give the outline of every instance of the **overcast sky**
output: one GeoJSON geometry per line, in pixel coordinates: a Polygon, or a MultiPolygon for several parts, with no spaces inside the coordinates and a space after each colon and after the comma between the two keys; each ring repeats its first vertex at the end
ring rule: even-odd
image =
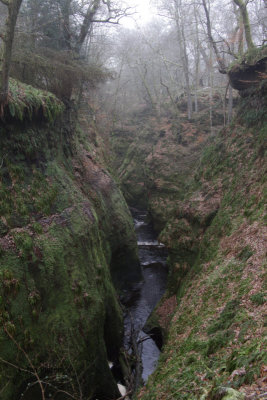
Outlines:
{"type": "Polygon", "coordinates": [[[138,25],[143,25],[150,21],[153,17],[155,14],[155,9],[151,6],[150,1],[151,0],[125,0],[125,2],[129,4],[129,6],[133,7],[136,6],[136,8],[137,14],[130,18],[124,18],[121,22],[122,25],[130,28],[134,28],[138,25]]]}

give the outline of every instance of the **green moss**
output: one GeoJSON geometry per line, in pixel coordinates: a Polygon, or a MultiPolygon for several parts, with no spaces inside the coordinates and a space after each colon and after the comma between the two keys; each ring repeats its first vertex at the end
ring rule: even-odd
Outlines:
{"type": "Polygon", "coordinates": [[[239,259],[243,261],[247,261],[253,254],[253,251],[249,245],[247,246],[241,250],[241,251],[238,256],[239,259]]]}
{"type": "Polygon", "coordinates": [[[208,327],[207,332],[208,334],[212,334],[218,331],[219,330],[224,330],[229,328],[233,322],[239,307],[239,301],[235,299],[228,302],[223,310],[219,316],[218,320],[214,322],[208,327]]]}
{"type": "MultiPolygon", "coordinates": [[[[52,383],[78,397],[79,386],[89,399],[95,395],[118,397],[117,387],[108,366],[107,359],[116,359],[122,342],[122,315],[111,277],[111,268],[113,264],[118,267],[118,274],[127,281],[126,265],[133,281],[140,279],[140,271],[138,267],[136,241],[130,214],[120,192],[109,175],[104,171],[103,162],[94,164],[94,177],[93,181],[79,143],[70,140],[71,126],[54,125],[53,129],[45,123],[30,123],[26,117],[23,124],[13,121],[0,128],[0,159],[3,163],[0,173],[1,236],[8,234],[0,253],[0,348],[2,360],[15,362],[29,373],[18,370],[0,361],[0,385],[1,395],[4,400],[22,396],[32,376],[32,369],[23,353],[25,351],[47,387],[52,383]],[[14,340],[6,334],[5,329],[12,333],[14,340]],[[73,163],[80,172],[78,179],[73,163]],[[61,383],[53,381],[55,376],[59,377],[61,383]],[[68,377],[61,382],[63,376],[68,377]]],[[[39,398],[40,394],[33,385],[27,392],[28,398],[39,398]]]]}
{"type": "Polygon", "coordinates": [[[227,360],[226,367],[229,372],[230,373],[238,369],[243,368],[245,372],[240,376],[236,376],[232,385],[237,388],[244,384],[252,384],[255,380],[255,376],[260,376],[260,364],[266,362],[266,355],[263,346],[263,348],[260,347],[265,345],[256,340],[255,342],[246,347],[239,350],[233,350],[231,354],[227,360]]]}
{"type": "Polygon", "coordinates": [[[35,233],[39,234],[43,233],[43,229],[41,224],[37,222],[34,222],[32,225],[32,227],[35,233]]]}
{"type": "Polygon", "coordinates": [[[13,79],[10,79],[9,84],[9,99],[8,106],[9,112],[12,118],[17,119],[21,121],[26,117],[31,120],[38,116],[38,112],[41,112],[45,119],[51,122],[60,114],[64,111],[64,106],[62,102],[58,99],[51,93],[40,90],[33,87],[29,85],[24,84],[13,79]]]}
{"type": "Polygon", "coordinates": [[[242,279],[239,284],[238,287],[238,295],[241,297],[245,295],[245,294],[249,292],[248,291],[251,285],[251,279],[247,278],[246,279],[242,279]]]}
{"type": "Polygon", "coordinates": [[[243,400],[245,399],[245,395],[244,394],[237,391],[232,388],[226,387],[218,387],[220,388],[215,388],[208,394],[208,398],[212,400],[220,399],[223,400],[243,400]]]}
{"type": "Polygon", "coordinates": [[[255,304],[259,306],[259,305],[263,305],[267,300],[266,299],[266,294],[262,292],[259,292],[255,294],[250,297],[250,300],[255,304]]]}
{"type": "Polygon", "coordinates": [[[247,126],[253,126],[257,124],[262,122],[262,121],[265,117],[265,112],[263,109],[255,110],[251,109],[253,110],[248,110],[242,117],[247,126]]]}
{"type": "MultiPolygon", "coordinates": [[[[191,161],[191,176],[183,187],[184,194],[176,192],[176,198],[168,193],[164,195],[160,188],[150,196],[152,214],[163,228],[160,238],[169,248],[170,275],[167,289],[177,296],[178,305],[170,326],[167,339],[158,369],[150,379],[140,399],[199,399],[204,393],[209,394],[212,387],[231,385],[235,388],[248,384],[260,376],[260,366],[264,364],[264,351],[266,344],[260,336],[264,317],[259,315],[261,308],[255,314],[252,309],[265,303],[265,287],[251,297],[255,276],[259,281],[264,281],[264,264],[261,265],[265,213],[264,206],[265,167],[264,158],[266,135],[266,86],[262,85],[256,92],[242,99],[238,119],[229,127],[216,134],[204,147],[200,162],[195,164],[191,161]],[[240,369],[244,372],[231,378],[232,372],[240,369]],[[230,355],[232,351],[236,351],[232,359],[230,355]],[[170,210],[166,211],[170,204],[170,210]]],[[[163,153],[166,149],[164,144],[157,161],[157,177],[166,166],[162,164],[164,159],[163,153]]],[[[181,162],[179,182],[188,177],[186,169],[181,162]]],[[[163,176],[161,186],[166,185],[167,179],[163,176]]],[[[189,153],[193,157],[192,149],[189,153]]]]}
{"type": "Polygon", "coordinates": [[[267,102],[266,89],[267,81],[265,78],[262,82],[259,88],[251,93],[250,96],[245,97],[241,99],[239,107],[239,117],[243,124],[247,126],[255,129],[256,128],[265,130],[264,126],[265,126],[267,120],[266,117],[266,106],[267,102]]]}
{"type": "Polygon", "coordinates": [[[267,46],[265,45],[260,46],[262,47],[255,47],[247,51],[243,57],[245,57],[242,59],[246,62],[245,63],[253,64],[255,63],[262,58],[266,56],[267,56],[267,46]]]}
{"type": "Polygon", "coordinates": [[[209,340],[208,344],[207,353],[206,352],[207,356],[208,356],[216,352],[220,349],[227,346],[226,345],[234,338],[234,332],[229,330],[225,331],[221,331],[216,334],[209,340]]]}

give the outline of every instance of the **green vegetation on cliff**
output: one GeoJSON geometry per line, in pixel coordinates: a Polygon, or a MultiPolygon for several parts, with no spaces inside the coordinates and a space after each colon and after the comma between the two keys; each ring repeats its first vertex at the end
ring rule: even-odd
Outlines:
{"type": "MultiPolygon", "coordinates": [[[[199,166],[194,171],[183,196],[176,199],[176,207],[171,216],[167,216],[164,228],[160,235],[160,240],[166,244],[170,252],[169,259],[170,268],[169,289],[149,324],[160,325],[164,330],[172,319],[163,353],[157,370],[151,377],[148,384],[137,397],[144,400],[167,399],[217,399],[219,387],[230,387],[250,396],[257,390],[260,396],[264,391],[264,378],[266,362],[266,337],[264,333],[266,305],[266,197],[266,165],[265,150],[267,127],[266,112],[267,106],[266,83],[263,82],[257,90],[242,99],[239,106],[239,116],[231,126],[222,130],[204,149],[199,166]],[[167,307],[171,297],[175,296],[177,308],[167,307]]],[[[152,213],[157,217],[157,208],[163,203],[156,200],[151,206],[152,213]]]]}
{"type": "MultiPolygon", "coordinates": [[[[267,127],[266,113],[267,107],[266,80],[263,75],[260,84],[241,93],[235,120],[227,127],[220,126],[222,119],[218,118],[218,123],[211,136],[207,109],[199,113],[189,122],[183,114],[178,125],[174,118],[162,117],[157,119],[148,115],[145,124],[151,127],[138,130],[138,122],[135,130],[133,121],[122,131],[115,131],[113,137],[114,147],[122,161],[116,165],[120,174],[122,188],[129,202],[138,204],[138,195],[144,196],[155,227],[160,234],[158,239],[167,246],[169,253],[169,279],[167,292],[148,321],[145,329],[161,329],[165,343],[158,367],[138,396],[141,400],[206,399],[243,399],[245,395],[254,397],[254,393],[264,396],[264,377],[266,373],[266,338],[264,334],[266,306],[266,191],[266,156],[265,151],[267,127]]],[[[234,78],[242,80],[241,75],[234,78]]]]}
{"type": "MultiPolygon", "coordinates": [[[[50,116],[55,116],[61,106],[52,95],[42,93],[39,102],[29,100],[31,96],[26,92],[27,108],[33,104],[41,105],[49,122],[31,121],[24,115],[23,121],[16,121],[23,115],[10,113],[12,117],[0,125],[0,331],[0,383],[1,399],[8,400],[22,396],[26,399],[43,398],[42,390],[48,398],[78,398],[82,395],[88,398],[95,396],[119,396],[117,386],[108,366],[108,360],[116,360],[119,356],[123,332],[122,315],[111,276],[112,275],[119,291],[130,278],[133,282],[140,279],[137,260],[136,242],[130,215],[123,197],[111,177],[105,170],[105,163],[90,140],[87,132],[98,129],[90,119],[83,120],[83,128],[76,126],[74,115],[65,114],[63,119],[52,124],[50,116]],[[53,115],[52,110],[48,112],[49,102],[55,105],[57,111],[53,115]]],[[[19,102],[26,104],[21,95],[21,85],[19,91],[19,102]]],[[[38,96],[38,92],[31,88],[31,92],[38,96]]]]}
{"type": "Polygon", "coordinates": [[[63,104],[56,96],[49,92],[37,89],[29,85],[24,84],[13,79],[10,79],[9,84],[9,91],[8,106],[6,106],[6,112],[8,108],[8,110],[11,118],[20,120],[21,121],[26,118],[30,120],[35,119],[42,117],[50,122],[52,122],[57,116],[63,112],[64,108],[63,104]]]}

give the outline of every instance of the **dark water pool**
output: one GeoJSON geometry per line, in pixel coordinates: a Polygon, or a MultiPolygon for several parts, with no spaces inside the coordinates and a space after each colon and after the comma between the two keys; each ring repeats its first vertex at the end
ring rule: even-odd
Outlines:
{"type": "MultiPolygon", "coordinates": [[[[149,316],[164,293],[166,287],[167,275],[167,269],[166,264],[167,252],[163,245],[156,240],[156,234],[153,230],[152,225],[147,220],[147,213],[143,211],[132,210],[138,242],[139,256],[143,274],[143,281],[141,287],[137,288],[131,299],[127,305],[127,314],[124,321],[125,327],[125,347],[129,346],[131,332],[134,330],[137,334],[139,340],[148,336],[142,330],[149,316]]],[[[148,377],[155,369],[159,357],[160,351],[155,342],[150,338],[142,342],[139,349],[141,354],[143,371],[142,378],[146,383],[148,377]]]]}

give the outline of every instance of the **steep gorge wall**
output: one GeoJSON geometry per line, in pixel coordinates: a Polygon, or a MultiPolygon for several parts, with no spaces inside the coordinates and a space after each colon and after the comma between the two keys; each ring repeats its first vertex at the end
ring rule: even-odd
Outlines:
{"type": "MultiPolygon", "coordinates": [[[[152,376],[148,385],[140,394],[139,399],[209,399],[222,398],[229,391],[225,387],[237,389],[249,398],[257,399],[266,392],[266,339],[264,332],[266,309],[266,199],[264,193],[266,181],[266,160],[264,156],[264,147],[266,143],[266,119],[262,118],[263,109],[251,109],[259,93],[245,99],[239,111],[241,117],[230,127],[222,130],[211,142],[203,152],[199,166],[194,172],[182,199],[178,200],[172,216],[167,222],[160,236],[160,240],[168,246],[170,271],[168,291],[148,324],[148,330],[159,324],[165,333],[166,343],[157,372],[152,376]]],[[[266,116],[266,91],[260,94],[260,107],[264,107],[266,116]]],[[[157,200],[151,208],[158,207],[157,200]]],[[[233,398],[239,398],[237,394],[232,394],[233,398]]]]}
{"type": "Polygon", "coordinates": [[[38,112],[31,122],[25,115],[20,122],[11,115],[0,126],[0,355],[0,385],[1,399],[6,400],[21,398],[22,393],[24,399],[43,398],[42,390],[51,398],[91,398],[96,394],[98,398],[119,397],[118,389],[108,365],[108,360],[116,360],[119,356],[123,332],[122,315],[118,300],[118,293],[130,279],[133,283],[140,279],[134,230],[128,209],[119,189],[108,172],[103,157],[103,147],[99,152],[97,141],[101,141],[94,123],[85,115],[82,124],[77,124],[76,116],[67,111],[57,122],[47,122],[38,112]],[[111,276],[117,287],[116,293],[111,276]]]}
{"type": "MultiPolygon", "coordinates": [[[[265,151],[267,128],[266,112],[267,108],[266,80],[261,79],[260,84],[247,92],[240,102],[235,121],[229,127],[216,130],[214,135],[209,135],[208,114],[196,116],[194,121],[186,121],[181,118],[179,127],[169,119],[158,121],[149,120],[151,141],[146,133],[148,129],[134,135],[132,127],[128,128],[128,138],[132,134],[136,140],[131,138],[124,162],[119,169],[123,189],[130,202],[138,204],[138,195],[144,195],[156,229],[160,232],[159,240],[167,246],[169,253],[169,280],[167,292],[148,322],[147,331],[160,328],[166,341],[158,367],[138,396],[141,400],[206,399],[221,399],[228,394],[233,399],[245,398],[256,399],[266,396],[266,339],[264,335],[266,308],[266,213],[265,206],[266,164],[265,151]],[[237,389],[240,393],[228,389],[237,389]]],[[[115,140],[123,132],[114,132],[115,140]]]]}

